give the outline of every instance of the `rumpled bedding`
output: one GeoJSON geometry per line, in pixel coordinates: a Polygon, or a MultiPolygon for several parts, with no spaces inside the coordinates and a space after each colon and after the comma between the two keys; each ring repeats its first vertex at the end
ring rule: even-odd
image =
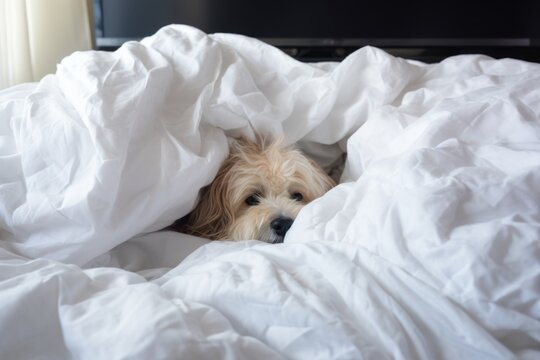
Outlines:
{"type": "Polygon", "coordinates": [[[363,47],[340,63],[302,63],[255,39],[233,34],[206,34],[189,26],[173,25],[140,42],[129,42],[115,52],[80,52],[63,59],[56,72],[38,83],[21,85],[0,92],[0,359],[487,359],[540,359],[540,65],[511,59],[495,60],[482,55],[455,56],[433,65],[396,58],[376,48],[363,47]],[[339,185],[303,209],[282,244],[272,245],[253,240],[214,242],[161,229],[191,211],[200,189],[211,182],[227,153],[229,139],[258,133],[280,137],[304,150],[329,171],[343,166],[339,185]]]}

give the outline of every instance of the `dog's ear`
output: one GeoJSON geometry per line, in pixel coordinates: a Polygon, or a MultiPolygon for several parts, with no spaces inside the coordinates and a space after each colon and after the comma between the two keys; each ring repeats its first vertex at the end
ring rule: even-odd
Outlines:
{"type": "Polygon", "coordinates": [[[323,194],[330,190],[332,188],[336,186],[336,183],[333,178],[328,175],[315,161],[309,158],[308,159],[309,161],[314,170],[314,172],[316,175],[316,183],[320,186],[320,190],[323,194]]]}
{"type": "Polygon", "coordinates": [[[195,209],[190,213],[188,220],[187,232],[193,235],[204,237],[213,240],[225,239],[228,227],[233,220],[234,213],[230,206],[230,201],[227,199],[228,193],[230,169],[233,163],[229,158],[219,171],[212,184],[203,189],[201,193],[199,202],[195,209]]]}

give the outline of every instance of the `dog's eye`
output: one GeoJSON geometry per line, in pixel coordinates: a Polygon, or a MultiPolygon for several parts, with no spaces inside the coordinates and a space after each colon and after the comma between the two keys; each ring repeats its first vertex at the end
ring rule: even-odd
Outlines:
{"type": "Polygon", "coordinates": [[[291,195],[291,199],[297,201],[302,201],[303,199],[303,195],[301,193],[297,192],[296,192],[292,194],[291,195]]]}
{"type": "Polygon", "coordinates": [[[257,194],[253,194],[246,198],[245,203],[249,206],[253,206],[258,205],[260,201],[259,202],[259,197],[257,194]]]}

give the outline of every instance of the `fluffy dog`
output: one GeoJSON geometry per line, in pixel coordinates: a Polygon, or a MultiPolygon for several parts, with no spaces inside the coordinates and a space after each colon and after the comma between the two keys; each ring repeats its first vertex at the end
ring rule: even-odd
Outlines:
{"type": "Polygon", "coordinates": [[[232,240],[255,239],[271,243],[281,243],[301,208],[311,201],[321,196],[335,185],[334,181],[312,160],[303,155],[300,151],[284,146],[283,142],[260,139],[256,142],[240,139],[233,142],[230,154],[222,166],[212,184],[202,190],[199,203],[189,216],[184,232],[214,240],[232,240]]]}

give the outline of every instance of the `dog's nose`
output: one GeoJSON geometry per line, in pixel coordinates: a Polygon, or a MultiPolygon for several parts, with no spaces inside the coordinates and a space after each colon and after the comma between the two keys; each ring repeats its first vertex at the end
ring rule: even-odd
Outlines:
{"type": "Polygon", "coordinates": [[[270,224],[271,229],[279,236],[284,237],[286,233],[289,229],[293,223],[293,219],[284,216],[280,216],[272,221],[270,224]]]}

